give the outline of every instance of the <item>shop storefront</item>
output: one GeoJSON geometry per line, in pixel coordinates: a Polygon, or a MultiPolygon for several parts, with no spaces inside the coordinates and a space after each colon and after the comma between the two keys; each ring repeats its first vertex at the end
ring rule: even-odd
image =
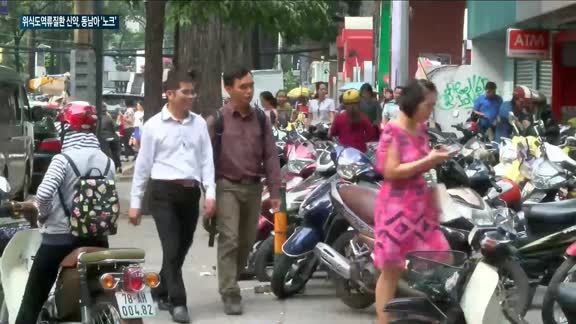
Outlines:
{"type": "Polygon", "coordinates": [[[553,35],[552,50],[552,68],[553,72],[552,77],[552,90],[553,94],[552,107],[555,117],[559,120],[566,120],[570,118],[576,117],[576,31],[567,31],[563,32],[558,32],[553,35]]]}
{"type": "Polygon", "coordinates": [[[531,88],[537,89],[545,95],[549,104],[552,94],[552,60],[540,60],[518,59],[514,59],[514,84],[519,85],[525,85],[531,88]]]}

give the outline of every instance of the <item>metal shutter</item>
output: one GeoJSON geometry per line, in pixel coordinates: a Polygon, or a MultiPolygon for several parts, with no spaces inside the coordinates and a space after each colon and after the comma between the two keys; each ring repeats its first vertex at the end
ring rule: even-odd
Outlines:
{"type": "Polygon", "coordinates": [[[551,102],[552,90],[552,64],[551,60],[543,60],[539,62],[539,67],[538,76],[539,74],[538,82],[539,80],[538,89],[546,96],[548,104],[551,102]]]}
{"type": "Polygon", "coordinates": [[[515,60],[515,85],[524,85],[530,88],[536,88],[536,65],[537,61],[533,60],[515,60]]]}

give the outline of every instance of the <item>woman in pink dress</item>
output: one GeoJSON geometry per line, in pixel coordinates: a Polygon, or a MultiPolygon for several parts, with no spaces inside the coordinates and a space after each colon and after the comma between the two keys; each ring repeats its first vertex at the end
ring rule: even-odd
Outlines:
{"type": "Polygon", "coordinates": [[[383,130],[378,147],[378,165],[385,179],[381,188],[375,210],[375,225],[376,241],[374,250],[375,264],[381,271],[376,290],[376,306],[378,317],[378,324],[388,324],[388,316],[383,310],[385,306],[395,295],[396,287],[405,266],[405,257],[408,252],[425,250],[434,251],[448,250],[449,246],[438,226],[438,213],[432,191],[428,186],[424,178],[423,173],[433,168],[439,163],[449,158],[448,153],[443,149],[430,150],[428,146],[428,138],[425,132],[425,124],[433,109],[437,99],[437,91],[434,83],[424,80],[414,80],[408,84],[399,100],[400,112],[397,120],[387,123],[383,130]]]}

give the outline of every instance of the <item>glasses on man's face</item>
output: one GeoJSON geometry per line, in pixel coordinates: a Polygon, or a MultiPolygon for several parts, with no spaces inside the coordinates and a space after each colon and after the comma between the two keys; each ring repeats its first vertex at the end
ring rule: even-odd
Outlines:
{"type": "Polygon", "coordinates": [[[198,93],[194,90],[189,89],[185,89],[183,90],[179,90],[180,93],[185,96],[193,98],[197,98],[198,97],[198,93]]]}

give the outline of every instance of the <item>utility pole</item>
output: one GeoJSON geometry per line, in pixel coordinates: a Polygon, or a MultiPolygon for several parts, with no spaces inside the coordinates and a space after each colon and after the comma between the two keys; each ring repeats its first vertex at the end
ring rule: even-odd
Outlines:
{"type": "MultiPolygon", "coordinates": [[[[102,29],[96,29],[94,32],[94,45],[96,72],[96,84],[95,105],[97,112],[99,120],[102,120],[103,114],[103,107],[102,99],[103,87],[103,33],[102,29]]],[[[94,8],[95,14],[99,15],[103,14],[103,4],[104,0],[94,0],[94,8]]],[[[100,133],[100,127],[98,127],[97,134],[99,137],[100,133]]]]}
{"type": "MultiPolygon", "coordinates": [[[[97,86],[96,80],[96,76],[97,71],[94,63],[97,59],[93,49],[93,35],[92,30],[85,29],[74,30],[74,44],[75,48],[70,52],[71,96],[76,100],[81,100],[86,101],[92,104],[96,104],[96,95],[95,90],[97,86]]],[[[74,15],[90,15],[94,13],[94,0],[74,0],[74,15]]]]}
{"type": "Polygon", "coordinates": [[[409,1],[405,0],[392,0],[391,7],[392,24],[391,31],[391,85],[392,87],[405,85],[408,80],[408,63],[409,31],[410,9],[409,1]]]}

